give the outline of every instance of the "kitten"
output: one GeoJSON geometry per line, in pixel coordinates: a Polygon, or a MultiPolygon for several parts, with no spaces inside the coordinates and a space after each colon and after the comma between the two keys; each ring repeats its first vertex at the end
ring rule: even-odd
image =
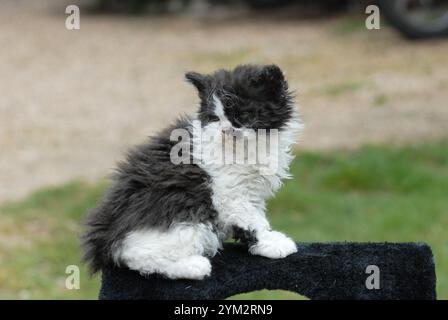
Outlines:
{"type": "Polygon", "coordinates": [[[196,87],[200,100],[199,112],[192,118],[181,118],[145,144],[138,146],[129,152],[125,161],[119,164],[111,185],[98,205],[89,212],[86,220],[87,230],[81,238],[85,252],[84,258],[90,265],[92,272],[98,271],[108,264],[123,265],[142,274],[159,273],[169,278],[202,279],[211,273],[210,260],[222,246],[222,242],[231,236],[247,243],[249,253],[275,259],[284,257],[297,251],[295,243],[281,232],[272,231],[265,214],[265,202],[281,185],[281,179],[288,178],[288,167],[293,157],[290,148],[302,126],[282,71],[276,65],[241,65],[230,71],[220,70],[208,76],[189,71],[185,78],[196,87]],[[233,136],[238,141],[245,138],[260,145],[254,132],[265,130],[278,130],[277,152],[273,152],[277,162],[274,174],[263,173],[261,164],[221,163],[210,159],[204,154],[213,154],[212,149],[216,150],[217,141],[193,137],[198,122],[200,130],[222,137],[233,136]],[[183,142],[187,147],[181,163],[173,161],[173,150],[179,146],[179,141],[171,136],[175,130],[185,130],[192,139],[183,142]],[[199,143],[201,148],[199,154],[193,150],[199,143]]]}

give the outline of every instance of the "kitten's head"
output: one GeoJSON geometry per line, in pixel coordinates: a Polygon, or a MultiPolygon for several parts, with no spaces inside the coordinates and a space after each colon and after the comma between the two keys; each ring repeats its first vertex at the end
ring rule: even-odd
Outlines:
{"type": "Polygon", "coordinates": [[[186,73],[186,79],[192,83],[197,89],[201,100],[201,106],[199,112],[199,119],[204,126],[212,122],[220,122],[225,126],[229,126],[233,128],[262,129],[282,129],[292,117],[293,113],[292,98],[288,90],[288,86],[283,74],[279,67],[275,65],[241,65],[232,70],[220,70],[206,75],[193,72],[186,73]]]}

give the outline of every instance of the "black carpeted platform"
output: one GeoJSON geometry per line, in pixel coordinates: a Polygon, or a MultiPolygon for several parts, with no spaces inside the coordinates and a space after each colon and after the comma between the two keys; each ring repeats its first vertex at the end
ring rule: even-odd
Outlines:
{"type": "Polygon", "coordinates": [[[213,258],[213,267],[212,276],[202,281],[184,280],[170,280],[154,275],[145,278],[133,271],[114,268],[103,270],[102,286],[99,299],[222,299],[236,294],[263,289],[281,289],[296,292],[311,299],[436,299],[435,286],[436,282],[434,261],[430,247],[424,243],[298,243],[298,253],[279,260],[273,260],[248,254],[245,246],[238,244],[227,244],[222,252],[213,258]],[[377,265],[380,271],[380,289],[366,289],[367,274],[365,269],[370,265],[377,265]]]}

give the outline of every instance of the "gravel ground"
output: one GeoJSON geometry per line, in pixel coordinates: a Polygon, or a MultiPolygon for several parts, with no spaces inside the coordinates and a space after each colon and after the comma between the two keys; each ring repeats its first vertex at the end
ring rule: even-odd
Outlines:
{"type": "Polygon", "coordinates": [[[260,16],[256,19],[230,18],[215,20],[173,16],[96,15],[81,11],[81,30],[67,31],[64,26],[66,16],[60,1],[4,0],[0,6],[0,201],[19,198],[42,186],[58,184],[74,178],[97,179],[106,176],[127,146],[137,143],[169,122],[179,114],[194,112],[197,99],[194,91],[182,78],[187,70],[209,71],[246,62],[277,63],[285,70],[299,101],[306,128],[299,147],[310,149],[352,148],[365,143],[401,143],[447,136],[448,110],[448,86],[448,41],[408,42],[385,26],[379,31],[364,30],[362,17],[344,16],[315,20],[282,19],[281,14],[274,20],[260,16]]]}

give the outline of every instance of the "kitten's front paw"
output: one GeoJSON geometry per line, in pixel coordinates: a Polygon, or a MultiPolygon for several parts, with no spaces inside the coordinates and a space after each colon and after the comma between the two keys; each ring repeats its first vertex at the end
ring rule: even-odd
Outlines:
{"type": "Polygon", "coordinates": [[[295,243],[293,240],[281,233],[276,231],[267,231],[259,236],[257,243],[253,245],[249,248],[249,252],[254,255],[258,255],[273,259],[283,258],[293,253],[297,252],[297,248],[295,243]]]}

